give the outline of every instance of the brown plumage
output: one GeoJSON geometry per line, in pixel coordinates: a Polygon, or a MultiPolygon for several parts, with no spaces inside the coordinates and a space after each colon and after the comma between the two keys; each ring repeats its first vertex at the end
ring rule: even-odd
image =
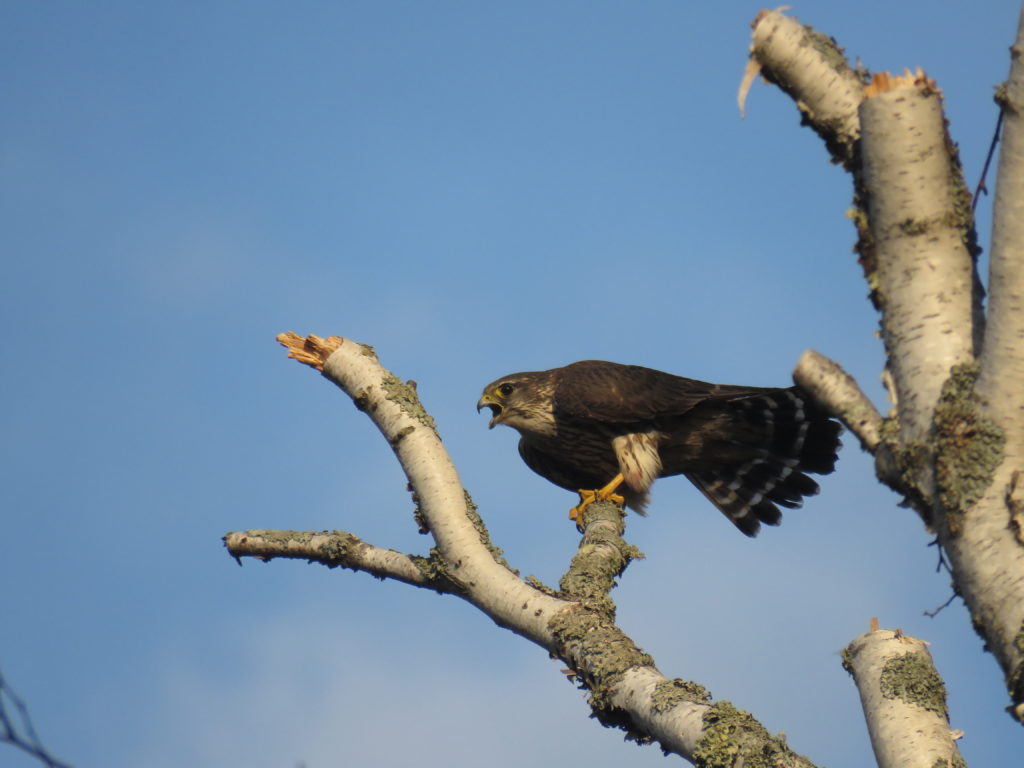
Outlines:
{"type": "Polygon", "coordinates": [[[625,481],[619,489],[629,507],[643,514],[651,484],[656,478],[683,474],[747,536],[756,536],[761,524],[777,525],[781,519],[780,507],[801,507],[803,497],[818,493],[818,484],[805,473],[829,474],[835,467],[841,427],[797,388],[762,388],[712,384],[641,367],[601,361],[585,361],[546,371],[517,373],[500,378],[486,386],[477,408],[489,407],[493,415],[489,425],[505,424],[520,431],[519,453],[530,468],[556,485],[571,490],[599,489],[621,472],[625,481]]]}

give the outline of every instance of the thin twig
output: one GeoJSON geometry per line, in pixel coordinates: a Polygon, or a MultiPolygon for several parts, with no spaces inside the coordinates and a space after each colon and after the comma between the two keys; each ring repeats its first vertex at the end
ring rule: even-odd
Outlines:
{"type": "Polygon", "coordinates": [[[988,189],[985,180],[999,140],[1004,112],[1002,108],[1000,108],[993,136],[987,156],[973,197],[971,209],[973,215],[975,211],[981,193],[988,194],[988,189]]]}
{"type": "Polygon", "coordinates": [[[937,547],[938,555],[938,559],[936,567],[936,573],[938,573],[945,569],[948,574],[953,574],[952,570],[945,558],[944,550],[938,537],[937,537],[927,545],[937,547]]]}
{"type": "Polygon", "coordinates": [[[62,762],[53,757],[40,742],[24,701],[11,689],[0,672],[0,743],[7,743],[37,759],[48,768],[71,768],[70,764],[62,762]],[[8,711],[8,704],[16,714],[8,711]]]}
{"type": "Polygon", "coordinates": [[[947,600],[932,611],[923,611],[924,615],[934,619],[939,613],[950,605],[959,595],[955,590],[947,600]]]}

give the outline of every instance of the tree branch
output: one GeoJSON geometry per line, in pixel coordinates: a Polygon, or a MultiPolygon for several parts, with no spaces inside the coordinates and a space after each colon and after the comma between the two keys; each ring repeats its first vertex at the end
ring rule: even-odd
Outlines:
{"type": "Polygon", "coordinates": [[[380,365],[372,348],[341,338],[282,334],[278,340],[290,349],[289,356],[315,368],[344,390],[378,427],[402,465],[419,506],[417,517],[438,544],[428,559],[374,547],[345,532],[252,531],[226,534],[224,541],[232,556],[303,558],[332,567],[341,566],[458,596],[472,603],[501,626],[526,637],[565,662],[577,682],[588,691],[593,714],[602,724],[621,728],[637,742],[657,741],[663,749],[702,765],[722,765],[766,759],[779,768],[814,768],[810,762],[792,752],[781,737],[772,736],[750,715],[724,701],[712,703],[708,692],[697,683],[664,678],[649,657],[614,623],[615,607],[609,593],[624,570],[640,553],[622,539],[625,523],[622,509],[610,502],[591,503],[579,521],[584,537],[556,593],[540,584],[523,582],[502,559],[464,490],[438,437],[431,417],[419,402],[412,383],[403,383],[380,365]]]}
{"type": "MultiPolygon", "coordinates": [[[[938,86],[921,72],[897,77],[882,73],[866,88],[861,110],[863,180],[868,218],[877,259],[876,294],[882,313],[882,331],[897,398],[901,443],[905,446],[927,442],[933,413],[943,385],[953,366],[973,360],[973,299],[974,261],[967,247],[965,212],[969,218],[969,202],[958,165],[954,168],[952,144],[947,135],[938,86]]],[[[922,478],[923,491],[931,491],[929,481],[922,478]]]]}
{"type": "Polygon", "coordinates": [[[353,534],[342,531],[307,532],[283,530],[252,530],[227,534],[223,540],[230,554],[238,560],[243,557],[251,557],[267,562],[276,558],[300,559],[321,564],[331,568],[340,567],[364,572],[381,579],[392,579],[415,586],[431,588],[439,592],[458,594],[462,591],[456,583],[444,577],[442,564],[438,560],[400,553],[394,550],[379,548],[363,541],[353,534]]]}
{"type": "Polygon", "coordinates": [[[36,759],[47,768],[72,768],[68,764],[54,758],[43,745],[36,732],[26,705],[14,692],[0,673],[0,743],[8,744],[36,759]]]}
{"type": "Polygon", "coordinates": [[[776,10],[760,12],[754,21],[749,66],[739,100],[742,111],[746,90],[753,75],[758,73],[792,97],[801,113],[802,120],[822,137],[835,162],[848,168],[852,165],[860,130],[857,109],[863,97],[863,73],[849,67],[841,47],[833,39],[776,10]]]}
{"type": "Polygon", "coordinates": [[[978,369],[976,383],[951,391],[940,438],[943,449],[940,466],[947,491],[946,535],[942,539],[954,568],[957,590],[963,595],[978,630],[1002,666],[1012,703],[1011,713],[1024,724],[1024,520],[1024,482],[1024,344],[1024,70],[1024,14],[1023,10],[1011,54],[1010,76],[996,97],[1003,111],[1003,135],[993,209],[993,238],[989,272],[990,306],[984,345],[978,369]]]}
{"type": "MultiPolygon", "coordinates": [[[[857,248],[872,297],[879,311],[887,357],[885,376],[896,399],[893,415],[882,423],[875,452],[879,478],[899,490],[932,530],[948,557],[957,593],[963,596],[975,627],[1002,666],[1016,718],[1024,724],[1024,490],[1024,345],[1024,133],[1020,117],[1024,104],[1024,20],[1022,16],[1008,82],[999,95],[1006,127],[994,208],[996,233],[990,272],[991,312],[986,324],[976,263],[978,252],[969,196],[955,147],[947,133],[938,86],[920,71],[899,76],[877,75],[864,89],[858,113],[860,141],[853,142],[848,165],[854,184],[854,219],[859,235],[857,248]]],[[[818,97],[812,89],[786,79],[786,90],[806,115],[804,102],[818,97]]],[[[855,413],[843,417],[870,451],[876,430],[857,426],[855,413]]],[[[817,396],[853,404],[858,398],[826,391],[817,396]]],[[[787,44],[788,36],[770,36],[773,45],[787,44]]],[[[775,20],[771,15],[759,17],[759,27],[775,20]]],[[[771,47],[754,45],[754,57],[771,47]]],[[[837,86],[843,100],[849,99],[844,86],[837,86]]],[[[822,133],[830,148],[837,140],[822,133]]],[[[773,52],[771,62],[786,60],[773,52]]],[[[848,124],[842,135],[856,133],[848,124]]]]}
{"type": "Polygon", "coordinates": [[[882,443],[883,420],[871,402],[861,389],[854,378],[837,363],[813,350],[805,350],[793,372],[794,382],[814,397],[816,401],[824,406],[857,436],[866,452],[874,453],[882,443]]]}
{"type": "Polygon", "coordinates": [[[504,626],[547,648],[551,642],[547,625],[553,616],[567,608],[567,603],[543,593],[520,580],[496,555],[484,526],[479,519],[438,436],[434,422],[418,400],[414,384],[403,382],[381,366],[372,347],[337,337],[303,339],[294,334],[280,334],[278,341],[289,348],[291,356],[322,371],[323,375],[346,392],[358,408],[371,418],[395,453],[418,499],[420,518],[433,537],[446,564],[448,578],[464,587],[464,597],[504,626]]]}
{"type": "Polygon", "coordinates": [[[805,350],[793,372],[794,382],[800,386],[844,424],[859,440],[863,449],[875,456],[877,475],[881,481],[896,489],[900,489],[901,480],[899,470],[888,444],[883,440],[884,421],[852,376],[838,364],[813,350],[805,350]]]}
{"type": "Polygon", "coordinates": [[[937,765],[965,766],[955,741],[958,735],[950,731],[945,687],[935,668],[926,643],[896,631],[875,629],[853,640],[843,652],[843,665],[852,676],[859,691],[878,768],[933,768],[937,765]]]}
{"type": "MultiPolygon", "coordinates": [[[[988,323],[979,381],[979,390],[1001,414],[1016,416],[1018,425],[1024,420],[1024,388],[1019,385],[1024,379],[1024,239],[1024,9],[1022,9],[1016,40],[1011,50],[1011,66],[1008,80],[999,90],[997,98],[1003,113],[1003,133],[996,186],[989,278],[990,301],[988,323]]],[[[1024,430],[1017,430],[1007,446],[1008,455],[1020,456],[1024,451],[1024,430]]]]}

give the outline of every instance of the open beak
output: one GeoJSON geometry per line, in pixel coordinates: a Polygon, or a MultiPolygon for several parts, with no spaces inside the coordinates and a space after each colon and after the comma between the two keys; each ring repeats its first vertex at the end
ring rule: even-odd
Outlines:
{"type": "Polygon", "coordinates": [[[492,416],[488,424],[489,429],[493,429],[495,425],[501,423],[501,416],[503,409],[502,404],[495,399],[492,395],[485,393],[480,399],[477,404],[477,411],[479,412],[485,407],[491,408],[492,416]]]}

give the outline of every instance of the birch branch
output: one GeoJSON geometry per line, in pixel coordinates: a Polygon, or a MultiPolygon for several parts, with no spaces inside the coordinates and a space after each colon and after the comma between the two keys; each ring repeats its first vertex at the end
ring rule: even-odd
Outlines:
{"type": "MultiPolygon", "coordinates": [[[[998,100],[1003,112],[1003,126],[996,186],[989,278],[990,301],[984,351],[981,360],[979,390],[1002,415],[1015,417],[1019,426],[1024,419],[1024,387],[1019,385],[1024,379],[1024,9],[1022,9],[1016,40],[1011,49],[1011,66],[1008,79],[999,92],[998,100]]],[[[1021,457],[1024,452],[1024,430],[1017,429],[1006,449],[1009,456],[1021,457]]]]}
{"type": "Polygon", "coordinates": [[[444,565],[436,558],[424,558],[374,546],[363,541],[353,534],[342,531],[309,532],[282,530],[252,530],[230,533],[223,538],[230,554],[238,560],[243,557],[251,557],[267,562],[277,558],[298,559],[319,563],[330,568],[340,567],[364,572],[381,579],[393,579],[413,586],[428,587],[439,592],[459,594],[461,590],[458,585],[444,576],[444,565]]]}
{"type": "Polygon", "coordinates": [[[1024,60],[1024,10],[1011,51],[1010,75],[997,96],[1003,111],[1003,133],[993,210],[993,237],[989,276],[990,300],[989,315],[979,368],[962,372],[963,385],[951,392],[940,438],[940,467],[946,488],[945,547],[954,566],[957,590],[962,594],[979,631],[1002,666],[1013,705],[1010,712],[1024,724],[1024,148],[1024,60]],[[976,386],[971,378],[977,372],[976,386]]]}
{"type": "MultiPolygon", "coordinates": [[[[902,76],[878,75],[867,89],[860,110],[862,141],[863,180],[868,218],[877,260],[877,298],[882,311],[882,330],[897,399],[901,443],[905,448],[927,442],[940,391],[953,366],[973,360],[973,292],[974,264],[965,233],[963,187],[958,168],[954,170],[938,87],[920,71],[902,76]]],[[[927,497],[931,488],[925,472],[918,478],[927,497]]]]}
{"type": "Polygon", "coordinates": [[[901,480],[898,466],[889,446],[883,439],[884,421],[852,376],[836,363],[813,350],[805,350],[793,372],[794,382],[806,391],[849,429],[859,440],[863,449],[875,456],[877,477],[883,482],[897,490],[901,489],[901,480]]]}
{"type": "MultiPolygon", "coordinates": [[[[860,139],[853,146],[849,168],[854,185],[854,208],[851,216],[858,229],[857,249],[874,305],[880,310],[887,360],[885,378],[895,399],[894,418],[882,423],[881,442],[874,452],[880,479],[902,492],[928,525],[934,524],[937,487],[934,445],[931,441],[935,408],[953,369],[973,361],[984,325],[981,307],[982,292],[975,268],[976,244],[967,191],[953,144],[947,135],[938,87],[921,72],[898,77],[879,74],[862,91],[857,120],[860,139]]],[[[788,92],[800,108],[815,93],[791,88],[788,92]]],[[[773,16],[762,14],[754,30],[755,40],[773,16]]],[[[775,47],[786,45],[790,36],[769,36],[775,47]]],[[[755,45],[752,56],[760,56],[768,47],[755,45]]],[[[784,61],[788,57],[776,51],[771,61],[784,61]]],[[[840,87],[844,101],[849,86],[840,87]]],[[[799,45],[799,38],[787,44],[799,45]]]]}
{"type": "Polygon", "coordinates": [[[821,136],[836,163],[851,167],[860,130],[857,109],[863,97],[863,73],[849,67],[841,47],[833,39],[776,10],[760,12],[754,20],[750,58],[739,96],[740,110],[744,109],[745,96],[754,77],[759,74],[792,97],[801,113],[802,120],[821,136]]]}
{"type": "MultiPolygon", "coordinates": [[[[995,199],[995,239],[990,271],[991,309],[987,323],[982,311],[982,290],[975,263],[979,251],[966,187],[955,147],[947,133],[939,89],[923,72],[876,76],[864,89],[858,112],[860,142],[854,142],[849,165],[855,190],[853,219],[858,229],[857,249],[881,322],[887,356],[886,381],[895,397],[894,415],[882,423],[874,453],[880,479],[898,489],[933,530],[949,560],[957,593],[965,600],[975,627],[1002,666],[1014,716],[1024,724],[1024,385],[1024,174],[1024,134],[1020,117],[1024,104],[1024,20],[1022,16],[1008,81],[999,96],[1006,126],[995,199]]],[[[805,385],[838,408],[855,408],[856,394],[840,394],[841,381],[825,373],[820,383],[810,377],[805,385]]],[[[763,33],[761,27],[776,18],[763,13],[753,36],[769,39],[772,46],[795,45],[800,37],[763,33]]],[[[813,89],[789,78],[787,91],[805,115],[805,101],[818,97],[813,89]]],[[[854,411],[843,418],[870,451],[876,431],[858,427],[854,411]]],[[[767,56],[771,46],[755,44],[752,56],[767,56]]],[[[788,58],[773,51],[767,70],[788,58]]],[[[836,86],[839,100],[847,100],[846,86],[836,86]]]]}
{"type": "Polygon", "coordinates": [[[617,578],[639,553],[622,539],[625,522],[622,509],[607,501],[587,507],[580,522],[584,536],[557,594],[537,583],[525,583],[505,564],[460,483],[429,416],[418,401],[413,385],[402,382],[380,365],[372,348],[339,338],[283,334],[277,339],[291,350],[288,355],[318,370],[343,389],[380,429],[405,470],[419,504],[419,519],[438,544],[429,559],[373,547],[347,532],[246,531],[226,534],[224,542],[233,556],[304,558],[330,567],[341,566],[454,595],[471,602],[500,625],[535,642],[568,664],[573,679],[590,692],[591,711],[603,725],[625,729],[628,738],[644,743],[656,740],[666,753],[672,752],[700,765],[758,764],[766,758],[778,768],[813,768],[812,762],[792,752],[781,737],[772,736],[754,717],[724,701],[712,702],[709,693],[697,683],[663,677],[647,654],[614,624],[615,606],[609,594],[617,578]]]}
{"type": "Polygon", "coordinates": [[[367,414],[390,445],[417,496],[422,521],[432,535],[447,566],[447,577],[463,587],[465,598],[504,626],[547,648],[551,641],[547,624],[554,615],[568,607],[567,602],[546,595],[520,580],[503,562],[499,561],[481,522],[476,515],[436,431],[433,421],[420,403],[413,385],[403,382],[381,366],[371,347],[337,337],[304,339],[293,334],[283,334],[277,339],[288,348],[292,357],[319,370],[350,397],[359,409],[367,414]]]}
{"type": "Polygon", "coordinates": [[[833,361],[813,350],[808,350],[803,353],[793,373],[794,382],[810,394],[857,436],[866,452],[874,453],[882,442],[883,419],[860,388],[855,379],[833,361]]]}
{"type": "Polygon", "coordinates": [[[965,766],[955,741],[961,734],[950,732],[945,687],[935,668],[926,644],[920,640],[890,630],[874,630],[853,640],[843,653],[843,665],[852,676],[860,694],[873,749],[879,768],[933,768],[937,765],[965,766]]]}

